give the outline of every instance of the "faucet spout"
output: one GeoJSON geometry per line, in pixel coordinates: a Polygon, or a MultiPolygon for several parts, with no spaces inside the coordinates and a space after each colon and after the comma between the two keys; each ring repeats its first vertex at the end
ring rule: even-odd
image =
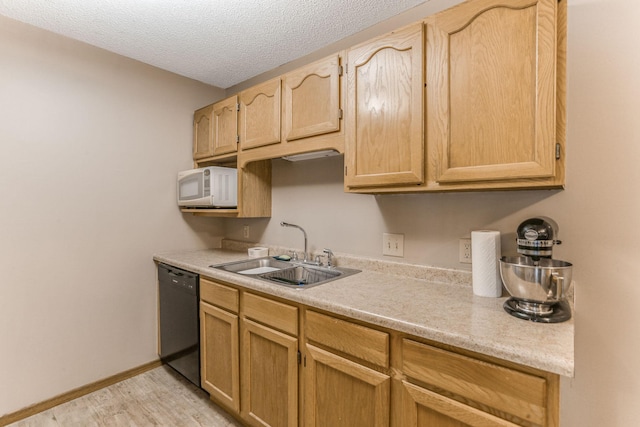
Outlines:
{"type": "Polygon", "coordinates": [[[279,224],[284,227],[292,227],[301,230],[304,236],[304,247],[303,262],[307,262],[308,261],[307,254],[307,241],[308,241],[306,232],[303,228],[297,225],[289,223],[283,221],[279,224]]]}

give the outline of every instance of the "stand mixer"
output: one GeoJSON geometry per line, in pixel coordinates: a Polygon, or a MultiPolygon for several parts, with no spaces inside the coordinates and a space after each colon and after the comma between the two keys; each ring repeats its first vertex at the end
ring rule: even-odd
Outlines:
{"type": "Polygon", "coordinates": [[[557,232],[557,225],[550,218],[529,218],[521,223],[517,230],[517,252],[522,256],[510,257],[501,257],[500,262],[500,272],[503,283],[512,297],[505,302],[503,307],[509,314],[522,319],[546,323],[554,323],[566,321],[572,317],[569,305],[566,300],[567,293],[571,285],[572,263],[552,259],[553,246],[562,242],[555,239],[557,232]]]}

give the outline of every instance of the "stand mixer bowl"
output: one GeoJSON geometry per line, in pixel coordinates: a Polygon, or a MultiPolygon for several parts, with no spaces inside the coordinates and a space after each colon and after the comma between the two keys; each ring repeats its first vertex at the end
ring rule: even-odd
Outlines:
{"type": "Polygon", "coordinates": [[[527,256],[520,257],[501,257],[500,262],[500,272],[502,280],[509,294],[517,300],[519,308],[524,311],[528,310],[535,314],[542,314],[541,311],[549,310],[549,307],[556,303],[564,300],[571,285],[572,273],[572,263],[548,258],[541,258],[537,260],[527,256]]]}

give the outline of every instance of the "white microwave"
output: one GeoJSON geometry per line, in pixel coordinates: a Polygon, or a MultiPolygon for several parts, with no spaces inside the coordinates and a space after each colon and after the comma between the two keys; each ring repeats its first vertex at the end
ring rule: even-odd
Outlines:
{"type": "Polygon", "coordinates": [[[225,167],[214,166],[183,171],[178,173],[177,186],[177,200],[179,206],[193,207],[226,208],[235,208],[237,205],[237,169],[225,167]]]}

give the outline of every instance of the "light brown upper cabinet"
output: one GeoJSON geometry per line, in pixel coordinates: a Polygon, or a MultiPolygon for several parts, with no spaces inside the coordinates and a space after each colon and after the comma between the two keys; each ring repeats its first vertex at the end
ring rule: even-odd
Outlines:
{"type": "Polygon", "coordinates": [[[342,72],[339,55],[334,55],[308,65],[289,73],[284,76],[283,133],[285,141],[291,141],[320,135],[324,135],[340,131],[342,113],[340,83],[342,72]]]}
{"type": "Polygon", "coordinates": [[[218,160],[233,156],[237,151],[237,128],[242,135],[236,164],[242,169],[246,164],[297,154],[328,149],[345,153],[345,192],[382,193],[562,188],[565,180],[566,110],[566,42],[567,0],[469,0],[423,20],[303,67],[241,93],[240,124],[238,128],[237,96],[196,111],[194,118],[194,159],[218,160]]]}
{"type": "Polygon", "coordinates": [[[396,31],[354,48],[348,51],[347,136],[345,154],[345,188],[411,184],[424,183],[423,104],[424,81],[423,54],[423,24],[416,24],[409,27],[396,31]]]}
{"type": "Polygon", "coordinates": [[[563,164],[557,160],[564,150],[564,131],[557,122],[557,113],[564,122],[564,106],[556,110],[564,88],[564,16],[565,0],[522,0],[513,0],[506,3],[493,0],[471,0],[426,19],[426,56],[427,104],[426,119],[429,181],[441,190],[550,186],[562,184],[564,175],[563,164]]]}
{"type": "Polygon", "coordinates": [[[193,160],[199,160],[225,154],[233,153],[237,151],[237,141],[238,137],[237,133],[238,113],[237,95],[226,99],[200,109],[194,112],[193,132],[193,160]]]}
{"type": "Polygon", "coordinates": [[[281,82],[280,78],[276,78],[241,92],[239,96],[240,109],[239,124],[240,148],[243,150],[279,143],[281,124],[280,120],[281,102],[281,82]]]}
{"type": "Polygon", "coordinates": [[[213,128],[212,130],[213,122],[212,118],[213,110],[213,104],[194,111],[193,132],[193,156],[194,160],[213,156],[213,149],[212,142],[213,128]]]}
{"type": "Polygon", "coordinates": [[[236,152],[238,143],[238,96],[233,96],[222,101],[213,104],[213,134],[212,143],[214,156],[236,152]]]}

